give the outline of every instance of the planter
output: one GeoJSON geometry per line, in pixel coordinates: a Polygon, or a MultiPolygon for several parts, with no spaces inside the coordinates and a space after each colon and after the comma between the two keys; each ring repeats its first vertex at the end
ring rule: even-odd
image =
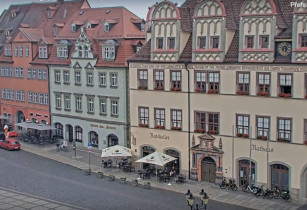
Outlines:
{"type": "Polygon", "coordinates": [[[249,95],[249,92],[247,91],[237,91],[236,94],[241,95],[249,95]]]}
{"type": "Polygon", "coordinates": [[[205,93],[205,90],[204,89],[196,88],[195,87],[195,92],[198,93],[205,93]]]}
{"type": "Polygon", "coordinates": [[[236,137],[237,136],[238,137],[242,137],[243,135],[241,133],[237,133],[236,137]]]}
{"type": "Polygon", "coordinates": [[[139,127],[149,127],[149,125],[147,124],[139,124],[139,127]]]}
{"type": "Polygon", "coordinates": [[[172,127],[171,130],[181,130],[181,127],[172,127]]]}
{"type": "Polygon", "coordinates": [[[268,97],[269,95],[269,93],[264,91],[262,92],[258,92],[257,95],[258,96],[268,97]]]}
{"type": "Polygon", "coordinates": [[[145,86],[139,86],[138,89],[141,90],[147,90],[149,88],[145,86]]]}
{"type": "Polygon", "coordinates": [[[248,138],[250,136],[247,134],[243,134],[243,138],[248,138]]]}
{"type": "Polygon", "coordinates": [[[84,169],[85,176],[86,175],[91,175],[91,169],[84,169]]]}
{"type": "Polygon", "coordinates": [[[133,187],[137,187],[138,185],[138,180],[133,180],[131,184],[132,184],[133,187]]]}
{"type": "Polygon", "coordinates": [[[181,91],[181,89],[179,88],[172,88],[169,90],[176,92],[181,91]]]}
{"type": "Polygon", "coordinates": [[[115,176],[113,175],[109,175],[108,180],[111,181],[115,181],[115,176]]]}
{"type": "Polygon", "coordinates": [[[160,87],[155,87],[154,90],[156,90],[160,91],[164,90],[164,87],[158,86],[160,87]]]}
{"type": "Polygon", "coordinates": [[[204,133],[205,132],[204,129],[195,129],[194,132],[199,133],[204,133]]]}
{"type": "Polygon", "coordinates": [[[144,182],[144,186],[143,184],[144,189],[151,189],[151,183],[149,182],[144,182]]]}
{"type": "Polygon", "coordinates": [[[155,125],[155,129],[165,129],[165,127],[163,126],[155,125]]]}
{"type": "Polygon", "coordinates": [[[292,97],[291,96],[291,94],[289,93],[282,93],[278,94],[279,97],[288,98],[292,97]]]}
{"type": "Polygon", "coordinates": [[[119,180],[121,184],[126,184],[126,177],[121,177],[119,180]]]}
{"type": "Polygon", "coordinates": [[[208,133],[210,134],[214,134],[214,135],[219,133],[215,130],[209,130],[208,133]]]}
{"type": "Polygon", "coordinates": [[[101,171],[97,172],[97,176],[96,174],[97,178],[103,178],[103,172],[102,173],[101,171]]]}
{"type": "Polygon", "coordinates": [[[208,90],[208,94],[218,94],[218,90],[208,90]]]}

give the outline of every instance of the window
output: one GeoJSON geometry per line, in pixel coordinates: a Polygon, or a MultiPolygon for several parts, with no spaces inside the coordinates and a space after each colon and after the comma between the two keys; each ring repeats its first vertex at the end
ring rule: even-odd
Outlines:
{"type": "Polygon", "coordinates": [[[247,115],[237,115],[236,118],[236,122],[237,136],[240,137],[245,137],[245,138],[249,137],[249,116],[247,115]]]}
{"type": "Polygon", "coordinates": [[[212,37],[212,48],[219,48],[219,37],[212,37]]]}
{"type": "Polygon", "coordinates": [[[155,87],[153,88],[156,90],[164,90],[164,71],[162,70],[155,70],[154,73],[154,81],[155,79],[154,83],[155,87]]]}
{"type": "Polygon", "coordinates": [[[292,74],[279,74],[279,96],[282,97],[291,97],[292,91],[292,74]]]}
{"type": "Polygon", "coordinates": [[[182,128],[182,111],[180,110],[171,110],[171,129],[174,130],[181,130],[182,128]]]}
{"type": "Polygon", "coordinates": [[[57,47],[58,49],[57,57],[60,58],[67,58],[68,56],[68,47],[66,46],[59,46],[57,47]]]}
{"type": "Polygon", "coordinates": [[[83,56],[83,51],[82,46],[78,46],[77,48],[78,50],[78,57],[82,58],[83,56]]]}
{"type": "Polygon", "coordinates": [[[44,98],[43,94],[40,93],[39,96],[39,104],[43,104],[44,102],[44,98]]]}
{"type": "Polygon", "coordinates": [[[194,132],[197,132],[202,133],[206,132],[206,113],[204,112],[195,112],[195,128],[194,132]]]}
{"type": "Polygon", "coordinates": [[[51,17],[51,11],[49,9],[47,12],[47,18],[50,19],[51,17]]]}
{"type": "Polygon", "coordinates": [[[15,77],[18,78],[19,78],[20,74],[20,72],[19,67],[16,67],[15,70],[15,77]]]}
{"type": "Polygon", "coordinates": [[[14,94],[14,90],[10,90],[10,98],[11,100],[15,100],[14,94]]]}
{"type": "Polygon", "coordinates": [[[112,73],[111,76],[111,87],[117,87],[118,85],[118,78],[116,73],[112,73]]]}
{"type": "Polygon", "coordinates": [[[32,101],[33,103],[37,103],[37,93],[33,92],[32,95],[32,101]]]}
{"type": "Polygon", "coordinates": [[[181,89],[181,71],[171,71],[171,91],[180,91],[181,89]]]}
{"type": "Polygon", "coordinates": [[[5,45],[4,48],[4,55],[7,56],[12,56],[12,54],[11,45],[5,45]]]}
{"type": "Polygon", "coordinates": [[[23,68],[19,68],[20,72],[19,71],[20,75],[19,73],[19,78],[23,78],[24,76],[24,72],[23,68]]]}
{"type": "Polygon", "coordinates": [[[219,73],[217,72],[209,72],[208,81],[209,79],[208,88],[208,93],[218,93],[219,91],[219,73]]]}
{"type": "Polygon", "coordinates": [[[258,92],[257,95],[260,96],[269,96],[270,92],[270,73],[257,73],[257,88],[258,92]]]}
{"type": "Polygon", "coordinates": [[[3,76],[4,78],[5,74],[5,68],[3,67],[1,67],[1,76],[3,76]]]}
{"type": "Polygon", "coordinates": [[[58,34],[58,27],[56,26],[53,28],[54,36],[57,36],[58,34]]]}
{"type": "Polygon", "coordinates": [[[27,77],[28,79],[32,79],[32,69],[28,68],[27,71],[27,77]]]}
{"type": "Polygon", "coordinates": [[[175,37],[169,37],[168,40],[168,49],[175,49],[175,37]]]}
{"type": "Polygon", "coordinates": [[[80,71],[76,71],[75,74],[75,84],[76,84],[80,85],[81,83],[81,72],[80,71]]]}
{"type": "MultiPolygon", "coordinates": [[[[10,99],[10,90],[6,90],[6,99],[10,99]]],[[[18,99],[20,102],[20,91],[18,91],[18,99]]],[[[17,96],[16,99],[17,101],[17,96]]],[[[17,92],[17,91],[16,90],[16,92],[17,92]]]]}
{"type": "Polygon", "coordinates": [[[201,71],[196,71],[195,74],[195,92],[206,92],[206,73],[201,71]]]}
{"type": "Polygon", "coordinates": [[[59,123],[56,123],[55,125],[56,131],[56,135],[59,137],[57,138],[63,139],[63,125],[59,123]]]}
{"type": "Polygon", "coordinates": [[[63,71],[63,74],[64,84],[66,83],[67,84],[71,83],[70,82],[70,76],[69,71],[63,71]]]}
{"type": "Polygon", "coordinates": [[[48,94],[44,94],[44,103],[43,101],[44,105],[48,105],[49,103],[49,98],[48,94]]]}
{"type": "MultiPolygon", "coordinates": [[[[21,94],[19,90],[17,90],[16,93],[16,101],[20,101],[21,99],[21,94]]],[[[9,95],[10,93],[8,89],[6,92],[6,99],[9,99],[9,95]]]]}
{"type": "Polygon", "coordinates": [[[110,60],[114,60],[115,58],[115,46],[103,46],[103,59],[110,60]]]}
{"type": "Polygon", "coordinates": [[[118,100],[111,100],[111,113],[112,115],[116,115],[117,117],[118,113],[118,100]]]}
{"type": "Polygon", "coordinates": [[[55,83],[60,83],[61,81],[61,75],[60,70],[55,70],[55,83]]]}
{"type": "Polygon", "coordinates": [[[72,23],[71,28],[72,33],[75,33],[77,29],[75,24],[73,24],[72,23]]]}
{"type": "Polygon", "coordinates": [[[38,69],[38,79],[41,80],[42,78],[42,70],[40,69],[38,69]]]}
{"type": "Polygon", "coordinates": [[[205,36],[202,36],[198,37],[198,48],[201,49],[205,49],[206,47],[206,37],[205,36]]]}
{"type": "Polygon", "coordinates": [[[144,127],[149,127],[149,108],[145,107],[139,107],[139,126],[144,127]]]}
{"type": "Polygon", "coordinates": [[[219,132],[219,114],[217,113],[208,113],[208,132],[212,134],[218,134],[219,132]]]}
{"type": "Polygon", "coordinates": [[[13,67],[7,67],[9,71],[9,77],[13,77],[14,76],[13,67]]]}
{"type": "Polygon", "coordinates": [[[301,35],[301,47],[307,47],[307,34],[303,34],[305,35],[301,35]]]}
{"type": "Polygon", "coordinates": [[[278,141],[291,141],[292,125],[292,119],[284,118],[278,118],[278,132],[278,141]]]}
{"type": "Polygon", "coordinates": [[[42,70],[42,78],[43,80],[47,80],[47,70],[42,70]]]}
{"type": "Polygon", "coordinates": [[[93,84],[93,72],[87,72],[87,85],[88,85],[92,86],[93,84]]]}
{"type": "Polygon", "coordinates": [[[71,108],[71,99],[70,95],[65,95],[64,98],[64,109],[66,110],[70,110],[71,108]]]}
{"type": "Polygon", "coordinates": [[[32,79],[36,79],[36,69],[32,69],[32,79]]]}
{"type": "Polygon", "coordinates": [[[246,48],[254,48],[254,37],[252,36],[247,36],[246,39],[246,48]]]}
{"type": "Polygon", "coordinates": [[[163,38],[160,37],[156,39],[157,44],[156,48],[157,46],[157,49],[163,49],[163,38]]]}
{"type": "Polygon", "coordinates": [[[76,139],[74,139],[78,142],[82,142],[83,131],[81,127],[79,126],[78,126],[75,128],[76,132],[76,139]]]}
{"type": "Polygon", "coordinates": [[[94,112],[94,98],[88,98],[88,113],[93,114],[94,112]]]}
{"type": "Polygon", "coordinates": [[[22,57],[23,55],[23,46],[19,46],[19,56],[22,57]]]}
{"type": "Polygon", "coordinates": [[[100,114],[107,114],[107,111],[106,98],[101,98],[100,101],[100,114]]]}
{"type": "Polygon", "coordinates": [[[82,112],[82,96],[76,96],[76,111],[80,112],[81,110],[82,112]]]}
{"type": "Polygon", "coordinates": [[[26,57],[29,57],[29,46],[27,44],[26,47],[25,53],[26,57]]]}
{"type": "Polygon", "coordinates": [[[39,49],[39,58],[47,58],[47,46],[40,46],[39,49]]]}
{"type": "Polygon", "coordinates": [[[158,109],[154,109],[155,113],[155,120],[154,118],[155,122],[155,128],[161,129],[165,129],[165,109],[160,109],[156,108],[158,109]]]}
{"type": "Polygon", "coordinates": [[[269,46],[269,36],[260,36],[260,47],[263,48],[268,48],[269,46]]]}
{"type": "Polygon", "coordinates": [[[86,46],[84,46],[84,57],[87,58],[89,54],[89,48],[86,46]]]}
{"type": "Polygon", "coordinates": [[[270,118],[268,117],[261,116],[257,116],[256,121],[257,119],[257,128],[256,126],[257,131],[255,132],[257,132],[256,136],[258,139],[267,140],[269,139],[269,133],[270,127],[269,129],[270,123],[270,118]]]}
{"type": "Polygon", "coordinates": [[[104,30],[105,32],[109,32],[110,28],[110,26],[108,22],[105,22],[104,25],[104,30]]]}
{"type": "Polygon", "coordinates": [[[14,56],[17,57],[18,55],[18,46],[15,46],[14,49],[14,56]]]}
{"type": "Polygon", "coordinates": [[[107,85],[106,82],[106,73],[99,73],[100,85],[102,86],[106,86],[107,85]]]}
{"type": "Polygon", "coordinates": [[[148,74],[147,70],[138,70],[138,88],[141,89],[147,89],[148,87],[148,77],[147,73],[148,74]]]}
{"type": "Polygon", "coordinates": [[[237,72],[237,94],[244,95],[249,95],[249,90],[250,74],[248,73],[243,73],[239,72],[238,74],[237,72]]]}
{"type": "Polygon", "coordinates": [[[62,107],[62,103],[61,94],[56,94],[56,98],[55,96],[56,100],[56,109],[61,109],[62,107]]]}

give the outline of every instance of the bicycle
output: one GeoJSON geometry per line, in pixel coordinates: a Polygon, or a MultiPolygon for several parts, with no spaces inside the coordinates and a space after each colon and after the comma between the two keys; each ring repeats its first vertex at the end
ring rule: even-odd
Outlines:
{"type": "Polygon", "coordinates": [[[259,187],[257,187],[253,184],[250,186],[248,182],[246,184],[242,186],[242,191],[246,193],[252,192],[250,193],[256,193],[258,188],[259,187]]]}
{"type": "Polygon", "coordinates": [[[236,191],[238,188],[236,184],[235,185],[235,180],[229,179],[229,181],[227,184],[226,179],[224,176],[223,179],[221,183],[220,184],[220,188],[222,189],[226,189],[224,188],[228,187],[228,191],[230,189],[234,191],[236,191]]]}

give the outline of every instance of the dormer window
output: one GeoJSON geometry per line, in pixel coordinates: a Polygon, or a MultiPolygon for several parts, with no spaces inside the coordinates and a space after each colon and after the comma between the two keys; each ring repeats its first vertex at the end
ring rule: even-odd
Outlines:
{"type": "Polygon", "coordinates": [[[14,10],[11,14],[12,17],[16,17],[16,12],[14,10]]]}
{"type": "Polygon", "coordinates": [[[75,24],[72,24],[71,26],[71,30],[74,34],[76,32],[76,28],[77,29],[75,24]]]}
{"type": "Polygon", "coordinates": [[[92,24],[88,22],[86,28],[92,28],[91,25],[92,24]]]}
{"type": "Polygon", "coordinates": [[[57,57],[60,58],[67,58],[68,56],[68,49],[69,51],[68,47],[70,46],[70,43],[66,40],[61,40],[57,46],[57,57]]]}
{"type": "Polygon", "coordinates": [[[110,26],[108,22],[106,21],[104,24],[104,30],[105,32],[109,32],[110,28],[110,26]]]}
{"type": "Polygon", "coordinates": [[[49,9],[47,12],[47,17],[48,19],[52,18],[51,13],[51,11],[49,9]]]}
{"type": "Polygon", "coordinates": [[[5,45],[4,48],[4,55],[7,56],[12,56],[12,52],[11,45],[5,45]]]}
{"type": "Polygon", "coordinates": [[[145,25],[142,21],[141,26],[141,31],[145,31],[145,25]]]}
{"type": "Polygon", "coordinates": [[[116,41],[112,40],[108,40],[104,42],[102,46],[103,58],[105,60],[115,60],[115,50],[117,45],[118,47],[118,43],[116,41]]]}
{"type": "Polygon", "coordinates": [[[59,35],[58,34],[58,27],[56,26],[55,25],[53,29],[54,35],[55,36],[59,35]]]}
{"type": "Polygon", "coordinates": [[[47,46],[39,46],[39,58],[47,58],[47,46]]]}

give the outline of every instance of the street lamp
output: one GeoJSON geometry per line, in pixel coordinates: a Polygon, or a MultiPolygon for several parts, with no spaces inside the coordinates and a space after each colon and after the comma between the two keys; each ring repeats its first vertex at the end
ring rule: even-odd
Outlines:
{"type": "Polygon", "coordinates": [[[199,193],[201,196],[201,204],[199,204],[201,205],[197,204],[196,203],[194,207],[195,198],[192,193],[191,193],[189,189],[186,194],[186,198],[188,205],[191,209],[192,210],[199,210],[204,209],[206,210],[207,208],[208,203],[209,201],[209,197],[206,192],[202,189],[200,193],[199,193]]]}

